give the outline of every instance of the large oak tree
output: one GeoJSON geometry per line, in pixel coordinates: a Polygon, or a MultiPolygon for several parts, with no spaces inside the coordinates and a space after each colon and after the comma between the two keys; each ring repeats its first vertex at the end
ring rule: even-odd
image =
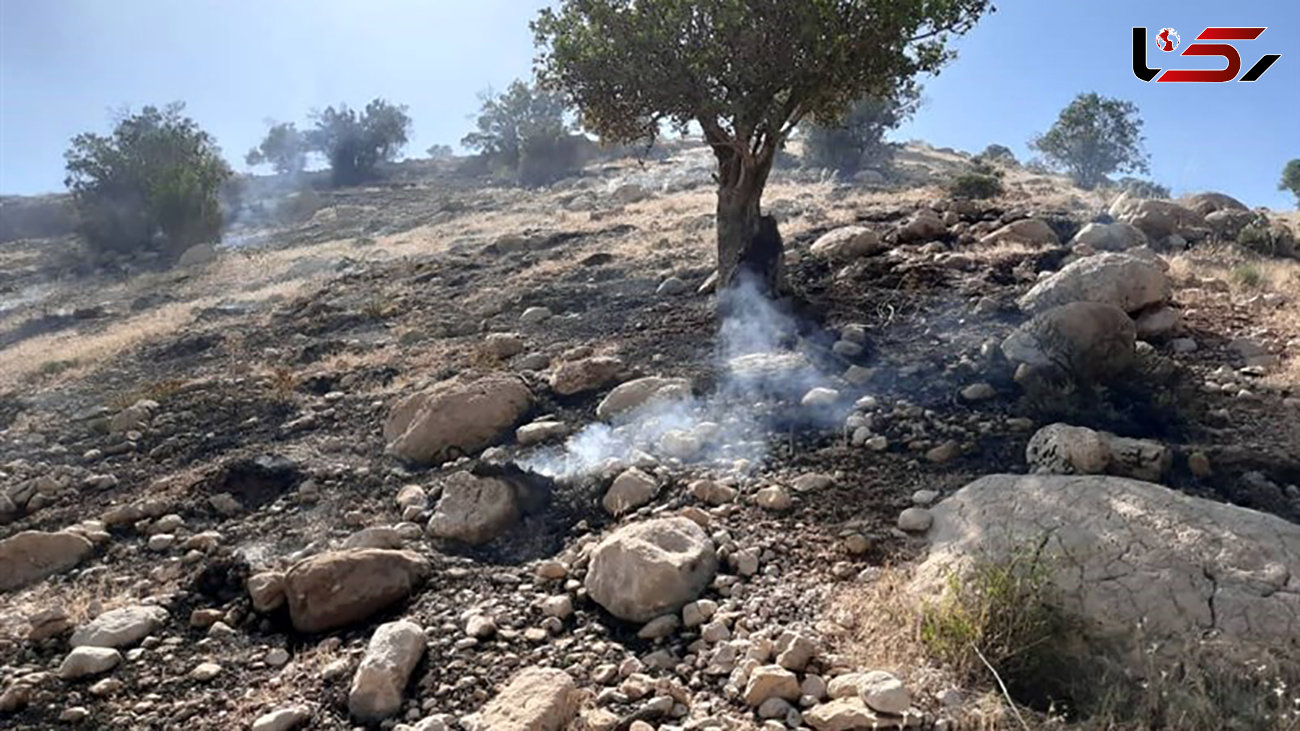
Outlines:
{"type": "Polygon", "coordinates": [[[890,98],[903,91],[917,74],[936,71],[954,55],[947,45],[953,35],[967,32],[989,7],[989,0],[560,0],[558,7],[543,10],[532,26],[539,49],[538,72],[542,82],[567,94],[581,113],[583,126],[614,142],[654,141],[664,122],[684,131],[693,123],[700,127],[718,162],[717,244],[720,289],[732,285],[741,270],[756,271],[771,292],[782,288],[781,252],[773,221],[761,215],[760,200],[776,154],[796,126],[805,118],[836,121],[861,97],[890,98]]]}

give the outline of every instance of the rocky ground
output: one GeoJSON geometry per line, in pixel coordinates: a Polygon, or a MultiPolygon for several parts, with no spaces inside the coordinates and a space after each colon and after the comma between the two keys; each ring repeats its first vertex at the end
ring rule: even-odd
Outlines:
{"type": "Polygon", "coordinates": [[[1014,717],[938,667],[899,664],[846,627],[844,606],[893,567],[917,565],[922,579],[976,551],[984,520],[1057,532],[1061,546],[1127,545],[1081,584],[1132,591],[1132,602],[1100,602],[1077,586],[1078,605],[1100,622],[1128,622],[1135,611],[1172,617],[1161,631],[1295,645],[1300,618],[1300,264],[1225,244],[1252,215],[1222,197],[1118,203],[1015,168],[1006,195],[990,201],[951,201],[934,182],[963,162],[960,153],[910,147],[898,180],[839,185],[802,171],[779,172],[765,197],[786,238],[790,298],[778,303],[742,297],[721,320],[710,288],[712,224],[707,152],[683,148],[668,160],[611,163],[544,191],[501,189],[434,173],[404,176],[401,183],[262,201],[226,238],[235,248],[198,252],[174,270],[129,263],[77,273],[75,240],[3,242],[0,312],[0,727],[335,729],[406,724],[418,729],[1013,728],[1014,717]],[[1075,475],[1036,481],[965,484],[1006,472],[1075,475]],[[1156,596],[1138,590],[1155,575],[1181,588],[1156,596]],[[1076,489],[1114,499],[1052,502],[1076,489]],[[1122,526],[1096,515],[1129,504],[1122,526]]]}

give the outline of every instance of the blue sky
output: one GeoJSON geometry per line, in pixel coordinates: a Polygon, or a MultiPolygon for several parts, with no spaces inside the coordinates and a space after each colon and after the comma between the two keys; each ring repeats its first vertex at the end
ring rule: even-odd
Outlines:
{"type": "MultiPolygon", "coordinates": [[[[530,73],[533,50],[527,24],[542,0],[0,0],[0,193],[30,193],[62,188],[63,152],[72,136],[86,130],[107,131],[112,110],[183,99],[190,114],[215,135],[229,159],[243,170],[242,155],[262,137],[267,119],[304,122],[307,110],[344,102],[357,107],[378,96],[409,105],[415,131],[407,152],[417,156],[432,143],[455,143],[471,126],[479,91],[530,73]]],[[[1300,2],[1177,0],[1002,0],[998,10],[959,43],[960,59],[926,84],[926,103],[913,121],[894,135],[975,151],[997,141],[1028,157],[1027,139],[1047,128],[1074,94],[1090,90],[1135,101],[1145,118],[1153,179],[1180,192],[1210,189],[1228,192],[1255,206],[1292,207],[1295,200],[1275,189],[1282,165],[1300,152],[1300,2]],[[1267,51],[1284,57],[1256,84],[1145,84],[1130,72],[1130,26],[1177,28],[1185,46],[1207,25],[1267,25],[1270,29],[1257,41],[1239,43],[1245,69],[1267,51]]],[[[1193,61],[1158,52],[1151,42],[1150,65],[1172,67],[1193,61]]]]}

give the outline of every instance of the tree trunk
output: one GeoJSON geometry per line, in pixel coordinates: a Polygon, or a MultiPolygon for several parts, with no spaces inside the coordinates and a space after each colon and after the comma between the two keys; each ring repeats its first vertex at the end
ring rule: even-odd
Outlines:
{"type": "Polygon", "coordinates": [[[729,159],[719,154],[720,168],[717,213],[718,278],[717,289],[719,293],[748,279],[767,296],[778,296],[785,290],[783,246],[774,218],[761,215],[760,200],[771,164],[740,159],[734,155],[729,159]]]}

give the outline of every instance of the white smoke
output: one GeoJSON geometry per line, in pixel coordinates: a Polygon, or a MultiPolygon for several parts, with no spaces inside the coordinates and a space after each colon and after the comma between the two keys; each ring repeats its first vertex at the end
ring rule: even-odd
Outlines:
{"type": "Polygon", "coordinates": [[[714,355],[719,384],[711,394],[654,399],[611,424],[595,422],[570,437],[562,447],[542,448],[518,461],[521,467],[556,479],[573,480],[595,475],[607,475],[630,466],[670,462],[705,464],[740,473],[758,466],[766,455],[773,421],[778,417],[820,428],[831,428],[841,422],[849,407],[845,402],[801,406],[800,401],[811,388],[830,385],[830,380],[816,369],[799,336],[797,319],[766,296],[755,282],[743,279],[723,294],[722,310],[725,314],[714,355]]]}

